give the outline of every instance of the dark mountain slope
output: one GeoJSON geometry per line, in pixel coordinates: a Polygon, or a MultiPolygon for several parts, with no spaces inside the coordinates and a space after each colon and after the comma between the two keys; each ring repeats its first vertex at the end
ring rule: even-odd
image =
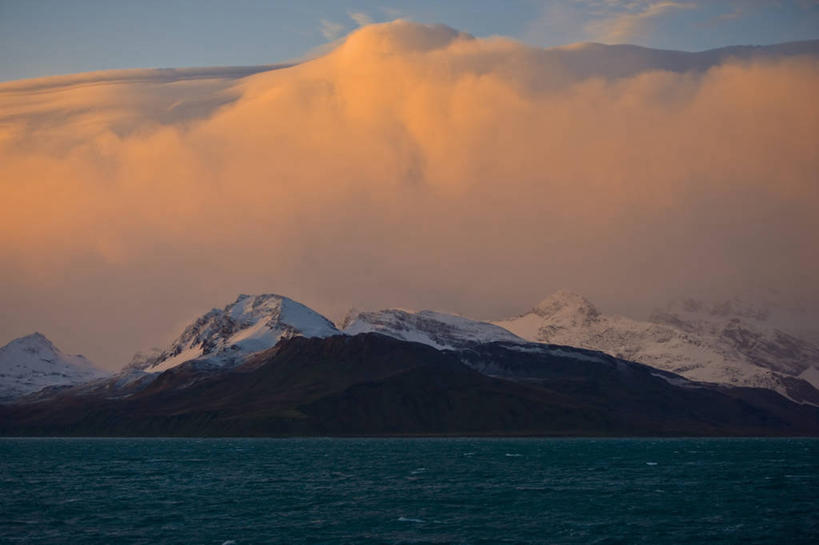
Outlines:
{"type": "Polygon", "coordinates": [[[594,352],[554,346],[490,343],[465,351],[444,351],[375,334],[324,338],[291,338],[251,358],[246,364],[232,370],[203,368],[191,363],[166,371],[150,385],[127,398],[109,399],[98,396],[63,395],[43,402],[0,407],[0,434],[49,435],[407,435],[415,434],[534,435],[794,435],[819,433],[819,411],[813,407],[801,407],[773,393],[707,386],[689,382],[675,375],[594,352]]]}

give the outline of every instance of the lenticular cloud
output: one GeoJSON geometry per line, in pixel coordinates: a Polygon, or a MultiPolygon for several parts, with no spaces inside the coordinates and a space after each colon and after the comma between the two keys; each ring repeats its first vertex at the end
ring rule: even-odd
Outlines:
{"type": "Polygon", "coordinates": [[[675,293],[715,292],[739,286],[773,286],[815,305],[819,272],[819,105],[818,43],[690,54],[591,44],[544,50],[501,38],[477,39],[446,27],[397,22],[360,28],[328,55],[296,65],[241,69],[120,71],[0,84],[0,254],[0,305],[9,310],[0,327],[8,336],[57,324],[100,360],[122,358],[208,304],[248,291],[283,292],[331,314],[349,305],[430,307],[487,316],[507,314],[557,288],[570,286],[612,306],[646,305],[675,293]]]}

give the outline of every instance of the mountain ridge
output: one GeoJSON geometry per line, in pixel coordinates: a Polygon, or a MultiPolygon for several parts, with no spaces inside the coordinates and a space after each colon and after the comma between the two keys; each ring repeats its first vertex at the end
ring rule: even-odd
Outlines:
{"type": "Polygon", "coordinates": [[[300,336],[324,338],[340,334],[380,333],[403,341],[422,343],[438,350],[464,350],[495,342],[517,344],[519,353],[543,350],[526,343],[543,343],[592,350],[651,366],[659,372],[669,371],[694,381],[772,389],[796,402],[819,405],[819,391],[812,383],[819,382],[819,348],[766,324],[770,314],[763,305],[738,302],[706,303],[690,299],[674,301],[646,322],[601,313],[586,297],[561,289],[515,318],[488,323],[442,312],[389,309],[377,311],[350,311],[338,327],[324,316],[291,299],[277,294],[239,295],[233,302],[197,317],[165,348],[138,352],[121,372],[111,377],[92,375],[74,380],[41,381],[36,387],[5,396],[9,399],[24,397],[47,399],[67,387],[79,395],[129,396],[149,386],[164,372],[177,367],[217,373],[219,369],[240,366],[289,338],[300,336]]]}
{"type": "Polygon", "coordinates": [[[0,435],[172,436],[447,435],[605,435],[697,436],[720,435],[815,435],[819,433],[819,408],[798,405],[770,391],[693,384],[682,378],[676,384],[671,374],[660,376],[650,367],[571,348],[509,343],[488,343],[464,350],[437,350],[425,344],[399,340],[379,333],[287,338],[238,367],[220,368],[216,375],[183,365],[164,372],[151,385],[130,397],[78,396],[65,392],[49,400],[0,407],[0,435]],[[480,373],[474,363],[490,361],[505,372],[502,377],[480,373]]]}
{"type": "Polygon", "coordinates": [[[440,349],[455,349],[464,348],[471,345],[494,341],[525,342],[523,339],[502,328],[489,323],[470,319],[462,316],[434,311],[424,310],[416,312],[400,309],[387,309],[378,311],[351,311],[342,322],[342,332],[351,335],[373,332],[384,334],[402,340],[418,342],[440,349]]]}
{"type": "Polygon", "coordinates": [[[601,314],[586,298],[570,292],[560,291],[538,304],[528,312],[513,318],[492,322],[530,341],[568,345],[597,350],[632,361],[636,361],[679,374],[693,380],[744,386],[770,388],[798,402],[805,402],[819,405],[819,394],[813,370],[819,367],[819,347],[765,323],[766,309],[752,305],[740,305],[736,302],[704,303],[693,300],[672,302],[666,310],[654,312],[648,321],[640,321],[622,316],[601,314]]]}

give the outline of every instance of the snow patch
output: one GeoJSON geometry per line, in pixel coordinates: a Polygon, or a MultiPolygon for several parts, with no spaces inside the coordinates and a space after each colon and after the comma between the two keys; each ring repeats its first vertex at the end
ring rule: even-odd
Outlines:
{"type": "Polygon", "coordinates": [[[455,315],[426,310],[418,312],[395,309],[388,309],[374,312],[359,312],[354,315],[349,314],[345,320],[346,326],[343,333],[350,335],[374,332],[390,336],[405,341],[422,343],[440,350],[449,349],[461,349],[477,344],[500,341],[514,343],[524,343],[524,340],[499,326],[455,315]]]}

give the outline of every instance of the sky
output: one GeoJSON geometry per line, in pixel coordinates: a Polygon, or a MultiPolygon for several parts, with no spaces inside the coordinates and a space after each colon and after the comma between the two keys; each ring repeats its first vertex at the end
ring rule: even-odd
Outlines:
{"type": "MultiPolygon", "coordinates": [[[[284,38],[271,29],[251,31],[263,16],[238,17],[232,38],[178,12],[175,20],[188,24],[189,46],[155,51],[165,32],[127,34],[113,19],[137,24],[142,15],[120,11],[147,4],[81,3],[58,24],[61,3],[3,3],[1,39],[44,54],[57,43],[72,44],[56,65],[38,65],[37,56],[1,67],[29,67],[33,76],[137,66],[253,65],[297,58],[310,60],[289,65],[243,69],[120,70],[0,83],[0,344],[38,330],[68,353],[82,353],[109,370],[123,367],[135,351],[169,342],[192,317],[232,302],[239,293],[277,293],[291,297],[337,320],[353,305],[363,310],[394,307],[448,311],[487,320],[520,314],[559,288],[578,291],[607,311],[641,317],[676,296],[715,297],[775,291],[778,301],[819,315],[819,104],[819,41],[791,47],[691,56],[596,44],[542,49],[558,16],[582,39],[698,49],[710,46],[691,27],[672,36],[662,26],[696,15],[718,25],[706,34],[729,36],[734,20],[743,19],[744,37],[729,42],[759,43],[806,38],[805,22],[815,20],[816,3],[741,3],[742,11],[669,2],[620,2],[611,0],[520,6],[529,10],[526,23],[517,11],[479,4],[443,9],[413,3],[411,18],[378,22],[399,14],[365,6],[320,10],[279,6],[284,38]],[[108,36],[143,45],[137,58],[76,35],[93,13],[108,36]],[[753,30],[760,13],[794,13],[789,34],[783,18],[753,30]],[[217,38],[227,44],[220,54],[193,46],[217,38]],[[299,46],[285,51],[290,30],[305,31],[299,46]],[[253,57],[251,43],[271,43],[268,53],[253,57]]],[[[180,4],[155,4],[153,20],[169,20],[180,4]]],[[[222,26],[231,21],[220,2],[209,12],[222,26]]]]}
{"type": "Polygon", "coordinates": [[[567,0],[439,1],[423,0],[402,3],[319,0],[304,2],[265,0],[144,0],[137,2],[122,0],[0,0],[0,81],[109,69],[274,64],[302,58],[334,41],[363,24],[404,18],[425,23],[442,23],[480,37],[505,35],[535,46],[546,47],[578,42],[631,43],[650,47],[694,51],[739,44],[767,44],[819,38],[819,3],[815,0],[567,0]]]}

